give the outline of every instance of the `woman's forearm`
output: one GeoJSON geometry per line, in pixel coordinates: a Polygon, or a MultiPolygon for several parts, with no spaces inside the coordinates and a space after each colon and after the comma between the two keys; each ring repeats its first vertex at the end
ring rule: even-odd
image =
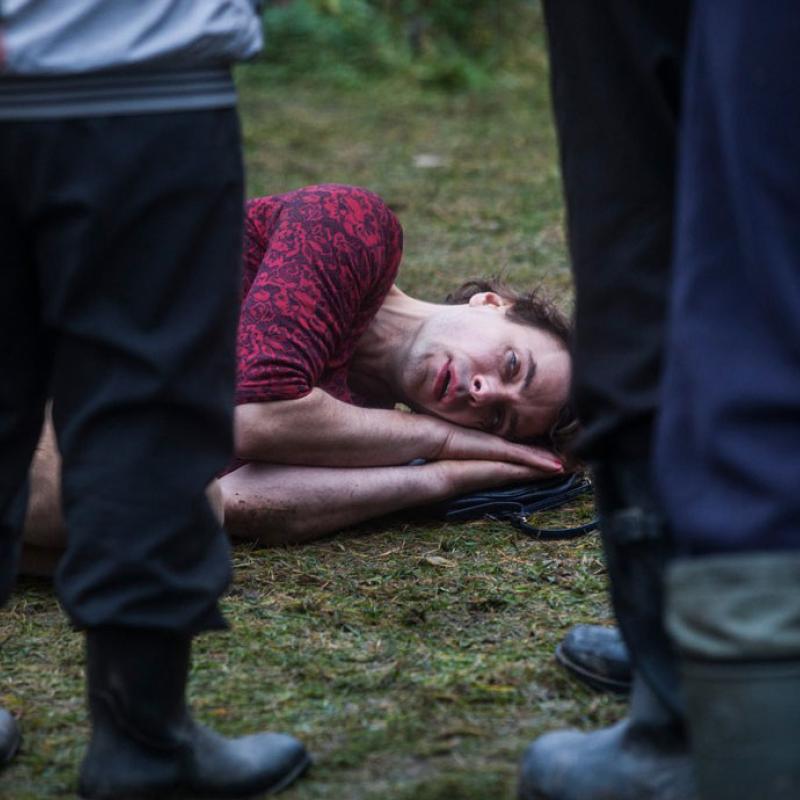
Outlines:
{"type": "Polygon", "coordinates": [[[363,408],[339,401],[320,389],[314,389],[310,394],[296,400],[246,404],[237,407],[235,418],[235,441],[236,455],[241,458],[272,463],[326,466],[382,466],[406,464],[417,458],[432,458],[437,446],[437,420],[396,410],[363,408]]]}
{"type": "Polygon", "coordinates": [[[443,493],[442,487],[434,484],[424,467],[362,467],[348,468],[275,465],[252,462],[219,479],[224,501],[225,528],[232,537],[253,539],[267,545],[299,543],[320,537],[365,520],[438,499],[443,493]]]}
{"type": "Polygon", "coordinates": [[[516,463],[553,473],[563,470],[560,461],[549,451],[507,441],[495,435],[459,426],[435,417],[392,410],[357,407],[337,400],[320,389],[315,389],[306,396],[297,400],[244,404],[235,409],[235,447],[237,457],[250,461],[313,466],[364,467],[405,465],[414,460],[467,459],[516,463]]]}
{"type": "Polygon", "coordinates": [[[504,462],[457,460],[447,460],[416,466],[344,468],[295,466],[249,463],[219,480],[224,500],[225,527],[232,537],[253,539],[265,544],[302,543],[337,531],[345,527],[386,514],[439,501],[461,493],[515,481],[542,477],[542,473],[528,467],[504,462]]]}

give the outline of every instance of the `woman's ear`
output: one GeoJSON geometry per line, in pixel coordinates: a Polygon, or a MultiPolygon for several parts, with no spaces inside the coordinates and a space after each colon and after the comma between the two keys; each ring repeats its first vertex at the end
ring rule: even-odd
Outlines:
{"type": "Polygon", "coordinates": [[[469,306],[493,306],[499,308],[504,308],[510,305],[509,301],[494,292],[488,291],[483,292],[479,292],[471,296],[469,300],[469,306]]]}

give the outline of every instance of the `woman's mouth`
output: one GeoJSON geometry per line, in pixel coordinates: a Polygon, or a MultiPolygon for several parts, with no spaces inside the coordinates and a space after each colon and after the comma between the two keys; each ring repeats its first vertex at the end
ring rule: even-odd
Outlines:
{"type": "Polygon", "coordinates": [[[451,363],[448,359],[439,371],[436,377],[434,385],[434,395],[437,400],[441,400],[446,397],[449,388],[452,381],[451,363]]]}

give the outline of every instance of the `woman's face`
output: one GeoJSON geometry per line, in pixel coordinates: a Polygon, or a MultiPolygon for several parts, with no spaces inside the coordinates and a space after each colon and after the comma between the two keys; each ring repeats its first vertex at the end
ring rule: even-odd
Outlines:
{"type": "Polygon", "coordinates": [[[467,427],[482,429],[508,439],[521,441],[545,434],[551,429],[568,398],[571,375],[571,359],[566,347],[552,335],[536,328],[510,320],[506,313],[509,304],[495,293],[476,294],[468,305],[444,306],[424,322],[407,349],[401,381],[408,402],[413,408],[467,427]]]}

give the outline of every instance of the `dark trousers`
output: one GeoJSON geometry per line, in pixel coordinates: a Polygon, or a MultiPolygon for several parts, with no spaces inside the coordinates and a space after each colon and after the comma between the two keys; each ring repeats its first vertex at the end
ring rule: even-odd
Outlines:
{"type": "Polygon", "coordinates": [[[661,372],[671,260],[677,127],[689,2],[640,3],[635,0],[548,0],[544,3],[549,41],[553,100],[565,190],[569,239],[576,293],[576,336],[574,358],[574,401],[584,429],[576,450],[587,460],[648,458],[650,452],[661,372]]]}
{"type": "Polygon", "coordinates": [[[681,148],[675,277],[668,357],[656,459],[661,490],[679,546],[688,553],[800,548],[800,6],[790,0],[778,0],[767,7],[751,0],[710,0],[698,4],[693,23],[681,148]]]}
{"type": "Polygon", "coordinates": [[[673,549],[664,528],[650,469],[666,335],[666,322],[671,274],[675,177],[679,116],[689,12],[689,1],[645,3],[634,0],[548,0],[544,3],[549,39],[553,98],[567,208],[568,235],[576,290],[576,327],[573,396],[584,431],[576,446],[577,454],[594,463],[599,511],[614,610],[638,675],[678,721],[682,707],[671,644],[660,623],[663,611],[663,572],[673,549]]]}
{"type": "Polygon", "coordinates": [[[216,604],[230,577],[229,546],[206,501],[203,489],[230,456],[243,187],[238,122],[233,109],[0,124],[0,559],[0,594],[4,600],[10,589],[23,506],[20,493],[40,430],[45,399],[52,395],[54,422],[63,461],[63,507],[70,541],[55,582],[70,620],[78,627],[116,626],[161,629],[190,634],[225,624],[216,604]]]}

